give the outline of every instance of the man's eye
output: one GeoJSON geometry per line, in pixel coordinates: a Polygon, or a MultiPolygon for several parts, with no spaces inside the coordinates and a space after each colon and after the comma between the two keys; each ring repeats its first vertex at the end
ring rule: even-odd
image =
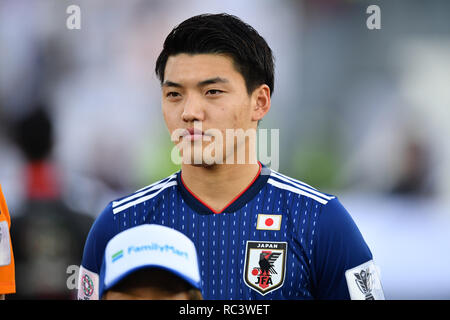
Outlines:
{"type": "Polygon", "coordinates": [[[212,90],[208,90],[206,94],[212,95],[216,95],[222,93],[223,91],[215,89],[210,89],[212,90]]]}
{"type": "Polygon", "coordinates": [[[177,97],[181,95],[177,92],[168,92],[166,95],[166,97],[177,97]]]}

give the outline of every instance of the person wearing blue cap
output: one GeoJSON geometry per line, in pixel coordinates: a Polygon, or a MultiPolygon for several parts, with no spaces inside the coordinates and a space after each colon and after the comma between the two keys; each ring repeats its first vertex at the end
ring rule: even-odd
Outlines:
{"type": "MultiPolygon", "coordinates": [[[[168,227],[152,224],[147,224],[128,229],[118,234],[109,241],[106,247],[100,273],[99,298],[105,300],[136,300],[140,299],[151,300],[202,300],[200,276],[195,245],[190,239],[180,232],[168,227]]],[[[85,289],[90,290],[89,279],[81,279],[85,289]]]]}

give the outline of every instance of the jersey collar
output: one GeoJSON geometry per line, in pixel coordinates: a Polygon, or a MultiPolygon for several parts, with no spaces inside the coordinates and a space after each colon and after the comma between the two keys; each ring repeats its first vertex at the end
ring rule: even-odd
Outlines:
{"type": "Polygon", "coordinates": [[[196,212],[202,214],[212,214],[229,213],[234,212],[240,209],[252,199],[253,199],[266,183],[270,175],[270,169],[260,162],[258,161],[260,167],[258,173],[248,186],[241,192],[219,212],[215,211],[211,208],[199,198],[185,185],[181,176],[181,170],[177,172],[177,186],[185,202],[196,212]]]}

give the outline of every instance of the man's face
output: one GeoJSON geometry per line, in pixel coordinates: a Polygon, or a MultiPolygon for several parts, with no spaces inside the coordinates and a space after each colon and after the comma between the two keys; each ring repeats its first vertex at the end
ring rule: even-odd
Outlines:
{"type": "MultiPolygon", "coordinates": [[[[248,94],[244,78],[234,67],[232,58],[224,55],[212,54],[179,54],[169,57],[166,65],[162,87],[162,109],[165,121],[171,135],[178,129],[191,129],[201,124],[201,129],[206,136],[191,134],[187,135],[188,144],[191,149],[191,164],[195,152],[200,152],[202,159],[201,166],[205,164],[204,151],[211,143],[217,139],[218,135],[207,135],[207,131],[214,132],[209,129],[217,129],[222,135],[222,162],[229,154],[242,146],[235,143],[232,150],[226,150],[226,129],[251,129],[256,130],[257,124],[254,109],[257,99],[254,94],[248,94]],[[201,147],[194,150],[194,144],[198,144],[201,147]]],[[[215,155],[215,151],[207,154],[215,155]]]]}

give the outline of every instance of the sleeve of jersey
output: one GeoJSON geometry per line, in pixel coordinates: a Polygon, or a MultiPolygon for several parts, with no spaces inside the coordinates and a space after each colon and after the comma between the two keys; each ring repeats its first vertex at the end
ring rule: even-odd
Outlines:
{"type": "MultiPolygon", "coordinates": [[[[336,197],[327,203],[323,208],[319,218],[312,267],[313,272],[312,276],[314,284],[316,298],[324,300],[333,299],[341,300],[354,299],[364,299],[369,295],[374,293],[374,285],[380,286],[375,266],[373,265],[372,254],[361,233],[350,215],[336,197]],[[367,275],[364,271],[368,271],[367,275]]],[[[378,297],[382,296],[382,292],[376,296],[378,297]]]]}
{"type": "Polygon", "coordinates": [[[99,284],[99,274],[102,262],[104,251],[107,243],[115,234],[116,227],[113,217],[111,202],[97,218],[93,224],[90,230],[85,243],[82,260],[79,272],[78,283],[78,300],[98,300],[99,284]]]}

